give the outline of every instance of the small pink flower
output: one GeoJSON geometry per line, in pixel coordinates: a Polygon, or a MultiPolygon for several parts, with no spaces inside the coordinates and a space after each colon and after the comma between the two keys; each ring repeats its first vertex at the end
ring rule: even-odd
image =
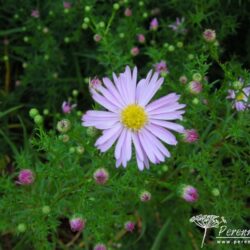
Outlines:
{"type": "Polygon", "coordinates": [[[138,47],[133,47],[130,52],[132,56],[137,56],[138,55],[140,51],[138,47]]]}
{"type": "Polygon", "coordinates": [[[70,223],[70,227],[73,232],[78,232],[83,230],[85,226],[85,222],[82,218],[78,217],[71,219],[69,223],[70,223]]]}
{"type": "Polygon", "coordinates": [[[159,73],[164,73],[162,72],[168,73],[169,72],[168,69],[166,62],[162,60],[163,61],[158,62],[160,63],[155,64],[155,71],[159,73]]]}
{"type": "Polygon", "coordinates": [[[188,87],[189,91],[193,94],[197,94],[201,92],[203,87],[201,83],[196,81],[191,81],[188,85],[188,87]]]}
{"type": "Polygon", "coordinates": [[[98,243],[100,244],[95,245],[94,250],[107,250],[106,246],[104,244],[98,243]]]}
{"type": "Polygon", "coordinates": [[[101,87],[102,83],[100,79],[96,77],[92,78],[94,79],[90,79],[89,84],[89,88],[92,93],[92,90],[98,90],[99,87],[101,87]]]}
{"type": "Polygon", "coordinates": [[[135,228],[135,223],[131,221],[127,221],[124,225],[125,230],[128,232],[133,232],[135,228]]]}
{"type": "Polygon", "coordinates": [[[211,42],[215,41],[216,37],[216,32],[214,30],[210,29],[206,29],[203,33],[203,38],[206,40],[204,41],[211,42]]]}
{"type": "Polygon", "coordinates": [[[199,197],[198,192],[193,186],[188,185],[184,185],[182,188],[181,193],[181,197],[186,201],[192,203],[197,201],[199,197]]]}
{"type": "Polygon", "coordinates": [[[63,3],[63,7],[66,9],[70,9],[72,7],[70,2],[64,1],[63,3]]]}
{"type": "Polygon", "coordinates": [[[179,79],[180,83],[185,84],[186,84],[188,79],[187,78],[185,75],[181,76],[179,79]]]}
{"type": "Polygon", "coordinates": [[[137,37],[138,42],[142,44],[145,43],[145,39],[146,40],[144,35],[142,34],[138,34],[137,37]]]}
{"type": "Polygon", "coordinates": [[[150,23],[150,30],[157,30],[159,25],[158,22],[157,18],[153,18],[150,23]]]}
{"type": "Polygon", "coordinates": [[[128,17],[132,15],[132,10],[130,8],[126,8],[124,12],[124,15],[128,17]]]}
{"type": "Polygon", "coordinates": [[[99,42],[102,38],[101,35],[97,34],[95,34],[93,38],[95,42],[99,42]]]}
{"type": "Polygon", "coordinates": [[[103,185],[104,184],[108,181],[109,177],[109,174],[106,169],[102,168],[97,169],[94,173],[93,177],[94,177],[96,183],[99,184],[103,185]]]}
{"type": "Polygon", "coordinates": [[[34,182],[35,178],[33,173],[32,170],[28,169],[24,169],[20,171],[18,176],[18,180],[17,183],[21,185],[30,185],[34,182]]]}
{"type": "Polygon", "coordinates": [[[62,109],[63,113],[67,114],[71,113],[71,112],[76,106],[76,104],[70,104],[70,102],[68,102],[64,101],[62,105],[62,109]]]}
{"type": "Polygon", "coordinates": [[[151,200],[151,193],[147,191],[143,191],[140,195],[140,200],[143,202],[147,202],[151,200]]]}
{"type": "Polygon", "coordinates": [[[196,130],[195,129],[191,129],[189,130],[185,130],[183,134],[184,140],[184,141],[188,143],[192,143],[196,142],[199,138],[199,136],[196,130]]]}
{"type": "Polygon", "coordinates": [[[36,9],[32,10],[31,15],[31,16],[35,18],[39,18],[40,17],[40,13],[39,10],[36,9]]]}
{"type": "Polygon", "coordinates": [[[250,108],[249,98],[250,94],[250,85],[240,90],[228,90],[228,94],[227,99],[232,99],[233,101],[233,107],[238,111],[242,111],[246,110],[250,108]]]}

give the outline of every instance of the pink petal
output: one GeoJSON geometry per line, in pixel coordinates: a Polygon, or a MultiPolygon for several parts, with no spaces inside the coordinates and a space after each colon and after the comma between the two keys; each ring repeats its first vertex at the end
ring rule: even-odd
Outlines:
{"type": "Polygon", "coordinates": [[[115,158],[118,159],[120,158],[121,154],[122,148],[124,144],[127,131],[128,130],[124,128],[122,131],[120,136],[117,142],[115,149],[115,158]]]}
{"type": "Polygon", "coordinates": [[[153,124],[158,125],[177,132],[182,133],[184,132],[184,127],[178,124],[171,122],[164,121],[160,120],[156,120],[152,119],[149,121],[153,124]]]}
{"type": "Polygon", "coordinates": [[[151,124],[145,127],[154,135],[161,140],[165,142],[170,145],[176,145],[177,143],[175,136],[167,130],[163,128],[156,125],[151,124]]]}

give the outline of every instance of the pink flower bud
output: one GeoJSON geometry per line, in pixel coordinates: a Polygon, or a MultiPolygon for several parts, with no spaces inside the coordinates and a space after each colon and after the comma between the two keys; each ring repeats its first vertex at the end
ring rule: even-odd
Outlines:
{"type": "Polygon", "coordinates": [[[71,219],[69,223],[70,223],[70,227],[73,232],[78,232],[83,230],[85,226],[85,222],[82,218],[78,217],[71,219]]]}
{"type": "Polygon", "coordinates": [[[93,38],[95,42],[99,42],[102,38],[101,35],[97,34],[95,34],[93,38]]]}
{"type": "Polygon", "coordinates": [[[70,104],[70,102],[68,102],[64,101],[62,105],[62,109],[63,113],[67,114],[71,113],[71,112],[76,106],[76,104],[70,104]]]}
{"type": "Polygon", "coordinates": [[[66,1],[64,1],[63,4],[64,9],[70,9],[71,7],[71,3],[66,1]]]}
{"type": "Polygon", "coordinates": [[[185,142],[189,143],[193,143],[197,141],[199,137],[199,136],[196,130],[195,129],[191,129],[189,130],[185,130],[183,134],[184,140],[185,142]]]}
{"type": "Polygon", "coordinates": [[[133,47],[130,52],[132,56],[137,56],[138,55],[140,51],[138,47],[133,47]]]}
{"type": "Polygon", "coordinates": [[[33,173],[32,170],[28,169],[24,169],[20,171],[18,177],[18,181],[17,183],[21,185],[30,185],[34,182],[35,178],[33,173]]]}
{"type": "Polygon", "coordinates": [[[127,221],[124,225],[125,230],[128,232],[133,232],[135,227],[135,223],[131,221],[127,221]]]}
{"type": "Polygon", "coordinates": [[[201,83],[196,81],[191,81],[190,83],[189,81],[188,87],[189,91],[193,94],[197,94],[201,92],[203,87],[201,83]]]}
{"type": "Polygon", "coordinates": [[[143,191],[140,195],[140,200],[143,202],[147,202],[151,200],[151,193],[147,191],[143,191]]]}
{"type": "Polygon", "coordinates": [[[215,41],[216,37],[216,33],[215,31],[210,29],[206,29],[203,33],[203,38],[206,40],[204,41],[211,42],[215,41]]]}
{"type": "Polygon", "coordinates": [[[138,42],[143,44],[144,42],[145,44],[145,36],[142,34],[138,34],[137,37],[138,42]]]}
{"type": "Polygon", "coordinates": [[[94,177],[96,183],[101,185],[105,184],[108,180],[109,178],[109,174],[106,169],[102,168],[98,169],[94,172],[93,178],[94,177]]]}
{"type": "Polygon", "coordinates": [[[168,73],[168,68],[166,62],[162,60],[163,61],[158,62],[160,63],[155,64],[155,71],[159,73],[164,73],[162,72],[168,73]]]}
{"type": "Polygon", "coordinates": [[[159,25],[158,22],[157,18],[153,18],[150,23],[150,30],[157,30],[159,25]]]}
{"type": "Polygon", "coordinates": [[[188,79],[187,78],[185,75],[181,76],[179,79],[180,83],[185,84],[186,84],[188,79]]]}
{"type": "Polygon", "coordinates": [[[94,90],[98,90],[99,86],[103,85],[102,84],[101,80],[100,80],[96,77],[94,78],[89,81],[89,85],[90,91],[94,90]]]}
{"type": "Polygon", "coordinates": [[[128,17],[132,15],[132,10],[130,8],[126,8],[124,12],[124,15],[128,17]]]}
{"type": "Polygon", "coordinates": [[[32,10],[31,15],[31,16],[35,18],[39,18],[40,17],[40,13],[39,10],[36,9],[32,10]]]}
{"type": "Polygon", "coordinates": [[[195,202],[197,201],[199,197],[198,192],[193,186],[188,185],[184,185],[182,188],[181,192],[181,196],[185,201],[190,202],[190,203],[195,202]]]}
{"type": "Polygon", "coordinates": [[[98,243],[100,244],[95,245],[94,250],[107,250],[106,246],[104,244],[98,243]]]}

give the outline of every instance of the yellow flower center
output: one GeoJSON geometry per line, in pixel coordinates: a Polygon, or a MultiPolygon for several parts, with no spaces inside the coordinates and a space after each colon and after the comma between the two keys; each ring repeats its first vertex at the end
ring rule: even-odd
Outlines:
{"type": "Polygon", "coordinates": [[[242,101],[245,97],[245,94],[243,92],[241,93],[236,96],[236,100],[238,101],[242,101]]]}
{"type": "Polygon", "coordinates": [[[147,123],[148,119],[148,117],[143,107],[140,106],[135,104],[131,104],[133,105],[128,105],[121,113],[121,121],[125,127],[126,127],[135,131],[137,131],[141,129],[147,123]]]}

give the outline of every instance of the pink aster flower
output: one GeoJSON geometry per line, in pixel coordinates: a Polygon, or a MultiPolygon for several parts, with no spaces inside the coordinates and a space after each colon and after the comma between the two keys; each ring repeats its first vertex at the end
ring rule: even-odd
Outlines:
{"type": "Polygon", "coordinates": [[[141,192],[140,196],[140,200],[143,202],[147,202],[150,201],[152,196],[150,192],[146,191],[142,191],[144,192],[141,192]]]}
{"type": "Polygon", "coordinates": [[[162,72],[168,73],[169,72],[168,69],[167,65],[165,61],[161,60],[159,63],[155,64],[155,71],[159,73],[164,73],[162,72]]]}
{"type": "Polygon", "coordinates": [[[250,85],[240,90],[228,90],[228,94],[227,99],[232,99],[233,101],[233,106],[237,111],[241,111],[246,110],[250,108],[249,98],[250,94],[250,85]]]}
{"type": "Polygon", "coordinates": [[[189,130],[185,130],[183,133],[184,141],[189,143],[193,143],[197,141],[199,138],[199,136],[196,130],[194,129],[187,129],[189,130]]]}
{"type": "Polygon", "coordinates": [[[150,23],[150,30],[157,30],[159,25],[158,22],[157,18],[153,18],[150,23]]]}
{"type": "Polygon", "coordinates": [[[40,13],[39,10],[36,9],[32,10],[31,15],[31,16],[35,18],[39,18],[40,17],[40,13]]]}
{"type": "Polygon", "coordinates": [[[76,218],[71,219],[69,223],[70,223],[70,227],[73,232],[78,232],[83,230],[85,226],[85,221],[81,218],[78,217],[76,218]]]}
{"type": "Polygon", "coordinates": [[[150,102],[163,83],[164,78],[159,78],[159,73],[152,74],[152,70],[148,73],[146,78],[141,80],[137,83],[137,67],[132,70],[127,66],[125,72],[117,76],[113,74],[114,83],[108,78],[103,78],[104,86],[99,85],[97,89],[92,91],[92,96],[95,101],[108,110],[106,111],[100,111],[92,110],[87,112],[82,118],[82,125],[87,127],[92,126],[103,131],[103,135],[96,141],[95,146],[102,152],[106,152],[116,141],[115,151],[116,167],[122,166],[126,167],[132,156],[132,143],[135,148],[137,163],[140,170],[144,170],[144,166],[149,169],[149,162],[155,163],[164,162],[166,157],[170,157],[170,154],[162,142],[172,145],[177,145],[176,137],[168,130],[172,130],[181,133],[185,129],[180,125],[170,121],[181,119],[185,111],[183,109],[186,105],[178,103],[180,96],[175,93],[172,93],[157,100],[150,102]]]}
{"type": "Polygon", "coordinates": [[[181,19],[177,17],[176,20],[177,21],[167,26],[177,33],[181,33],[184,34],[188,31],[184,28],[184,23],[185,19],[182,17],[181,19]]]}
{"type": "Polygon", "coordinates": [[[137,37],[138,42],[143,44],[144,42],[145,44],[145,40],[146,40],[144,35],[142,34],[138,34],[137,37]]]}
{"type": "Polygon", "coordinates": [[[197,189],[192,186],[188,185],[184,185],[182,188],[181,193],[182,198],[186,201],[192,203],[192,202],[196,202],[197,201],[199,197],[197,189]]]}
{"type": "Polygon", "coordinates": [[[72,104],[69,102],[64,101],[62,104],[62,109],[63,113],[67,114],[70,113],[71,113],[71,112],[77,105],[76,104],[72,104]]]}
{"type": "Polygon", "coordinates": [[[18,176],[18,180],[19,181],[15,182],[21,185],[30,185],[34,182],[35,178],[33,173],[32,170],[28,169],[24,169],[20,171],[18,176]]]}

